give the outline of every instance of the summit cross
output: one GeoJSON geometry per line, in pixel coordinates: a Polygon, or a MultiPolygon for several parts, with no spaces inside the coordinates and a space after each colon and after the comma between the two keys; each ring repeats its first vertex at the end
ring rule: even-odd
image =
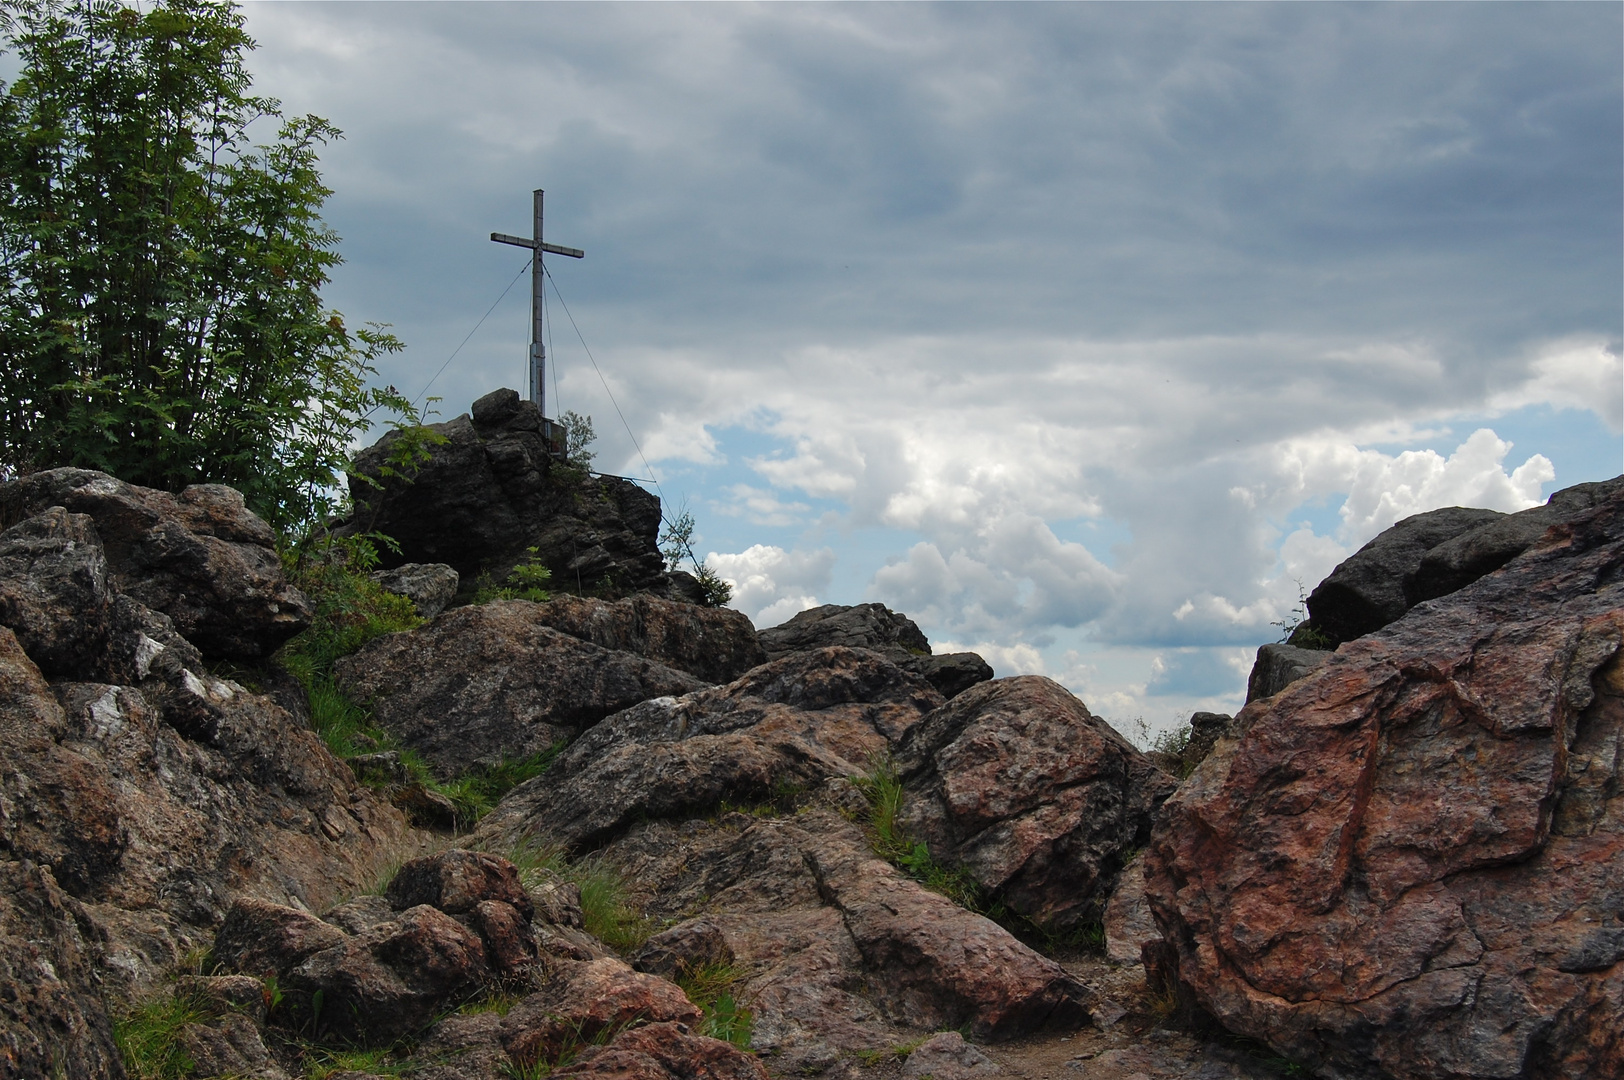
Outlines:
{"type": "Polygon", "coordinates": [[[536,403],[539,411],[545,416],[545,349],[543,344],[544,270],[541,255],[548,253],[579,259],[584,257],[584,250],[546,243],[543,239],[543,190],[537,188],[533,193],[533,237],[529,239],[502,233],[493,232],[489,238],[493,241],[528,248],[533,251],[532,272],[532,305],[529,379],[529,398],[536,403]]]}

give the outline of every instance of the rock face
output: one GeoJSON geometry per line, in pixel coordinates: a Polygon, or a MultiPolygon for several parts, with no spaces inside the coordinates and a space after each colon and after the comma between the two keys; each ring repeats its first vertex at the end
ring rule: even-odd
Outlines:
{"type": "MultiPolygon", "coordinates": [[[[213,675],[170,618],[124,593],[93,516],[55,506],[0,534],[7,565],[0,609],[0,634],[0,839],[9,858],[39,863],[82,908],[99,941],[97,961],[104,987],[117,999],[142,992],[187,951],[205,942],[236,893],[314,905],[364,884],[408,832],[402,815],[372,797],[305,727],[269,699],[213,675]]],[[[96,474],[59,470],[22,481],[110,514],[109,506],[142,521],[143,493],[96,474]]],[[[214,597],[220,611],[252,609],[252,600],[229,596],[231,583],[252,589],[237,569],[198,590],[214,597]]],[[[228,508],[241,503],[193,490],[169,501],[228,508]]],[[[208,535],[188,541],[212,559],[230,544],[208,535]]],[[[172,521],[152,527],[183,551],[172,521]]]]}
{"type": "Polygon", "coordinates": [[[1463,1078],[1624,1075],[1624,922],[1624,789],[1619,772],[1624,738],[1624,493],[1614,489],[1497,571],[1380,631],[1344,645],[1318,672],[1241,711],[1238,738],[1226,740],[1168,803],[1145,859],[1148,897],[1177,959],[1178,978],[1224,1023],[1331,1077],[1463,1078]]]}
{"type": "Polygon", "coordinates": [[[378,722],[405,745],[417,749],[435,770],[449,777],[477,764],[536,754],[621,709],[651,698],[694,691],[705,684],[694,676],[631,653],[607,650],[553,629],[545,623],[544,605],[514,600],[453,609],[417,630],[380,637],[336,666],[336,683],[355,700],[371,703],[378,722]]]}
{"type": "Polygon", "coordinates": [[[951,698],[972,686],[993,678],[993,670],[980,655],[969,652],[932,656],[929,641],[912,620],[875,602],[852,606],[826,605],[800,612],[785,623],[759,632],[758,636],[768,658],[775,659],[794,653],[836,646],[867,649],[878,652],[897,665],[925,679],[945,697],[951,698]]]}
{"type": "Polygon", "coordinates": [[[548,773],[513,790],[481,826],[480,834],[513,845],[540,835],[579,853],[600,845],[640,817],[664,817],[711,810],[723,801],[756,802],[769,798],[776,788],[814,786],[829,777],[854,775],[943,699],[932,688],[872,651],[837,648],[794,654],[756,669],[729,685],[649,701],[604,720],[563,751],[548,773]]]}
{"type": "Polygon", "coordinates": [[[535,547],[539,560],[553,572],[553,589],[581,592],[601,589],[618,594],[643,589],[664,593],[670,590],[658,544],[660,501],[629,481],[560,467],[548,455],[536,406],[504,388],[477,400],[469,413],[430,428],[445,438],[408,483],[382,477],[382,470],[400,435],[394,431],[357,456],[354,473],[380,481],[381,488],[353,478],[350,491],[357,510],[348,528],[360,532],[380,530],[399,542],[400,552],[387,554],[384,562],[440,562],[456,568],[467,591],[482,572],[498,582],[535,547]]]}
{"type": "Polygon", "coordinates": [[[60,889],[48,869],[27,861],[0,861],[0,984],[6,988],[0,1003],[0,1057],[6,1076],[62,1077],[77,1080],[124,1077],[122,1062],[93,970],[98,945],[84,935],[89,919],[78,905],[60,889]]]}
{"type": "Polygon", "coordinates": [[[106,561],[108,577],[115,590],[172,620],[177,631],[208,657],[258,661],[309,623],[308,600],[285,581],[271,528],[246,508],[240,493],[221,485],[194,485],[176,494],[129,485],[103,473],[79,469],[54,469],[0,485],[0,521],[13,524],[57,506],[92,519],[106,561]]]}
{"type": "Polygon", "coordinates": [[[1148,843],[1153,815],[1177,784],[1061,686],[1043,677],[1027,676],[987,682],[965,692],[909,730],[902,739],[895,760],[909,798],[902,819],[913,834],[925,840],[939,864],[964,866],[993,896],[1039,925],[1061,931],[1098,920],[1129,852],[1148,843]]]}

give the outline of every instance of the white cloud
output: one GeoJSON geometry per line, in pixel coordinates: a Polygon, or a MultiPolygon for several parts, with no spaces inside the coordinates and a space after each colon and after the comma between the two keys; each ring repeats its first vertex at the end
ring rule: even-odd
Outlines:
{"type": "Polygon", "coordinates": [[[787,502],[780,499],[770,491],[743,484],[735,484],[724,490],[724,498],[714,504],[721,513],[745,518],[755,524],[776,527],[782,527],[804,522],[805,516],[811,509],[808,504],[796,501],[787,502]]]}
{"type": "Polygon", "coordinates": [[[828,588],[835,555],[833,549],[825,548],[814,551],[789,551],[772,545],[755,545],[741,553],[708,553],[704,563],[733,586],[732,607],[745,613],[759,629],[777,625],[799,612],[819,605],[817,594],[828,588]]]}
{"type": "Polygon", "coordinates": [[[1338,539],[1355,548],[1404,517],[1438,508],[1459,505],[1513,512],[1540,504],[1542,485],[1555,479],[1555,469],[1544,455],[1534,454],[1508,474],[1501,465],[1513,444],[1499,439],[1491,429],[1478,429],[1446,459],[1432,450],[1408,451],[1390,457],[1375,451],[1362,451],[1341,513],[1342,521],[1338,539]]]}
{"type": "Polygon", "coordinates": [[[1488,403],[1490,410],[1498,414],[1531,405],[1543,405],[1594,412],[1616,433],[1624,430],[1624,361],[1618,343],[1596,339],[1576,338],[1550,343],[1539,349],[1522,382],[1491,396],[1488,403]]]}

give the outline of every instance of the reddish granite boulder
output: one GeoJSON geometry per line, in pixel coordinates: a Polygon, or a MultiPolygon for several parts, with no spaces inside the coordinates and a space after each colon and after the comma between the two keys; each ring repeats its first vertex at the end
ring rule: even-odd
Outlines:
{"type": "Polygon", "coordinates": [[[620,1033],[607,1046],[591,1048],[568,1066],[550,1073],[554,1077],[613,1077],[619,1080],[767,1080],[769,1074],[758,1059],[726,1042],[694,1033],[687,1025],[667,1022],[628,1029],[620,1033]]]}
{"type": "Polygon", "coordinates": [[[1320,670],[1238,715],[1239,738],[1226,740],[1167,804],[1146,859],[1147,892],[1187,988],[1229,1028],[1265,1040],[1285,1055],[1336,1077],[1463,1078],[1624,1075],[1624,794],[1619,747],[1624,744],[1624,494],[1615,490],[1591,509],[1559,524],[1503,568],[1365,638],[1344,645],[1320,670]]]}
{"type": "Polygon", "coordinates": [[[385,896],[394,908],[401,910],[421,904],[428,904],[452,915],[468,913],[483,901],[500,901],[518,909],[528,922],[533,913],[531,901],[520,880],[517,866],[509,860],[490,853],[454,848],[408,861],[394,875],[385,890],[385,896]]]}
{"type": "Polygon", "coordinates": [[[964,866],[988,892],[1040,925],[1062,930],[1099,919],[1128,855],[1148,842],[1153,815],[1177,784],[1060,685],[1040,676],[1026,676],[983,683],[966,691],[913,727],[902,739],[895,758],[909,797],[900,819],[912,833],[926,841],[938,863],[964,866]]]}
{"type": "Polygon", "coordinates": [[[618,959],[604,958],[585,963],[570,964],[561,978],[515,1005],[500,1024],[503,1046],[512,1061],[524,1069],[540,1061],[553,1062],[568,1045],[593,1042],[601,1033],[643,1023],[675,1022],[695,1025],[703,1016],[676,985],[655,976],[637,972],[618,959]]]}

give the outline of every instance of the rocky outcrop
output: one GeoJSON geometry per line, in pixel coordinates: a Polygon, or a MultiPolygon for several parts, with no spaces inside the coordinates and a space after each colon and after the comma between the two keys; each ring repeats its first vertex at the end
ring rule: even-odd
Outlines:
{"type": "Polygon", "coordinates": [[[1456,507],[1440,509],[1406,518],[1377,536],[1335,569],[1307,598],[1308,628],[1316,632],[1319,641],[1332,647],[1374,631],[1398,619],[1415,604],[1444,596],[1503,566],[1536,543],[1548,528],[1580,515],[1624,487],[1624,478],[1580,485],[1553,493],[1545,505],[1509,515],[1487,510],[1456,507]]]}
{"type": "Polygon", "coordinates": [[[391,569],[375,571],[370,578],[386,590],[411,600],[419,616],[425,619],[431,619],[445,609],[456,596],[460,582],[460,576],[454,568],[444,563],[406,563],[391,569]]]}
{"type": "Polygon", "coordinates": [[[263,659],[308,623],[308,600],[285,580],[270,526],[247,509],[239,492],[220,485],[193,485],[176,494],[126,484],[106,474],[88,470],[65,468],[40,472],[0,486],[0,522],[14,525],[56,506],[90,518],[103,551],[109,583],[118,592],[172,619],[175,629],[207,657],[250,661],[263,659]]]}
{"type": "Polygon", "coordinates": [[[694,691],[705,684],[690,674],[631,653],[605,649],[547,626],[545,605],[515,600],[452,609],[420,629],[381,637],[337,664],[336,683],[355,700],[370,703],[378,723],[407,746],[417,750],[437,772],[450,777],[475,765],[537,754],[617,711],[651,698],[694,691]]]}
{"type": "Polygon", "coordinates": [[[935,656],[926,637],[912,620],[875,602],[851,606],[825,605],[800,612],[786,622],[759,632],[760,643],[769,659],[835,646],[867,649],[878,652],[899,666],[921,677],[949,699],[978,683],[993,678],[993,669],[977,653],[965,652],[935,656]]]}
{"type": "Polygon", "coordinates": [[[1146,855],[1147,894],[1177,960],[1178,978],[1223,1023],[1331,1077],[1464,1078],[1522,1076],[1613,1076],[1624,1072],[1624,931],[1617,897],[1624,894],[1624,788],[1618,773],[1624,736],[1624,493],[1615,488],[1592,507],[1548,528],[1533,546],[1495,572],[1377,632],[1343,645],[1319,671],[1240,712],[1237,729],[1168,803],[1146,855]]]}
{"type": "Polygon", "coordinates": [[[534,547],[536,557],[553,572],[553,589],[573,592],[602,591],[623,595],[639,589],[667,593],[670,588],[657,542],[661,518],[659,499],[629,481],[560,466],[548,454],[536,405],[503,388],[477,400],[469,413],[429,427],[446,441],[428,448],[429,456],[409,479],[385,476],[384,468],[402,433],[391,432],[357,456],[350,487],[356,509],[347,531],[385,533],[396,540],[400,550],[384,554],[386,565],[414,562],[451,564],[460,574],[467,593],[482,573],[499,583],[534,547]]]}
{"type": "MultiPolygon", "coordinates": [[[[0,840],[9,856],[43,865],[64,891],[79,901],[99,940],[98,976],[115,999],[143,993],[186,952],[206,942],[234,894],[258,895],[284,902],[320,904],[364,884],[408,833],[402,816],[372,796],[309,730],[269,699],[210,673],[200,653],[167,616],[126,593],[115,567],[139,565],[135,555],[109,556],[97,518],[56,505],[0,533],[7,572],[0,589],[0,840]]],[[[199,554],[203,563],[159,562],[171,584],[211,565],[228,565],[226,576],[198,588],[222,612],[254,610],[256,601],[231,594],[232,585],[253,591],[265,582],[245,579],[231,545],[260,550],[240,537],[256,534],[251,522],[233,521],[241,501],[192,488],[178,497],[132,488],[97,474],[58,469],[5,487],[14,507],[25,485],[95,509],[128,539],[140,524],[163,551],[199,554]],[[184,532],[177,522],[188,514],[236,540],[184,532]],[[153,522],[154,506],[176,516],[153,522]]],[[[253,639],[265,647],[277,636],[262,622],[253,639]]]]}
{"type": "Polygon", "coordinates": [[[589,1049],[570,1065],[550,1075],[558,1077],[612,1077],[618,1080],[767,1080],[768,1072],[755,1057],[740,1051],[728,1043],[696,1034],[683,1023],[662,1022],[628,1029],[620,1033],[605,1047],[589,1049]]]}
{"type": "Polygon", "coordinates": [[[869,649],[880,653],[895,663],[917,656],[929,656],[931,651],[929,641],[912,620],[876,602],[851,606],[829,604],[799,612],[786,622],[759,632],[761,643],[769,658],[776,659],[794,652],[803,652],[834,646],[869,649]]]}
{"type": "Polygon", "coordinates": [[[1037,675],[986,682],[964,693],[908,731],[900,741],[895,760],[909,798],[901,819],[912,834],[924,840],[939,864],[963,867],[993,896],[1041,926],[1061,931],[1098,920],[1128,854],[1148,842],[1153,815],[1176,784],[1060,685],[1037,675]]]}
{"type": "Polygon", "coordinates": [[[641,817],[667,817],[709,811],[724,801],[756,802],[768,799],[776,789],[813,786],[832,776],[856,775],[942,699],[931,687],[874,652],[837,647],[786,656],[724,686],[648,701],[602,721],[563,751],[547,774],[514,789],[483,823],[479,834],[512,846],[540,836],[576,852],[592,850],[641,817]]]}
{"type": "Polygon", "coordinates": [[[1307,676],[1327,662],[1331,655],[1329,651],[1305,649],[1282,643],[1271,643],[1259,647],[1248,681],[1246,702],[1250,702],[1272,696],[1298,680],[1307,676]]]}
{"type": "Polygon", "coordinates": [[[605,649],[631,653],[688,673],[708,683],[727,683],[768,660],[750,620],[740,612],[638,594],[615,602],[586,597],[560,596],[542,605],[534,614],[538,623],[605,649]]]}

